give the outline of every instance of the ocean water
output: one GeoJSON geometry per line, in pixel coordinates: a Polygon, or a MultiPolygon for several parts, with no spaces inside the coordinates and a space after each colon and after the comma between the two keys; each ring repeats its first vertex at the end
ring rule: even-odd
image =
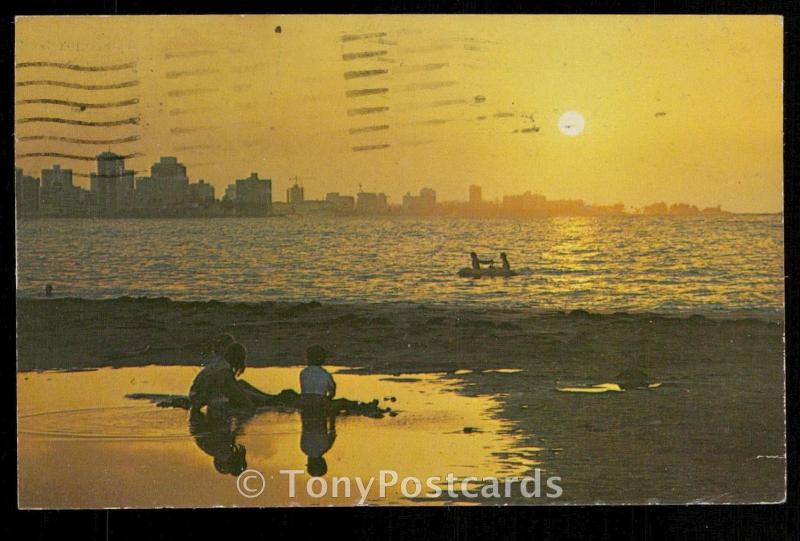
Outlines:
{"type": "Polygon", "coordinates": [[[481,220],[438,218],[281,218],[126,220],[88,220],[48,219],[19,221],[17,229],[17,291],[20,296],[42,296],[46,284],[53,284],[55,295],[94,298],[126,296],[165,296],[177,300],[369,302],[398,302],[514,306],[547,310],[654,311],[669,313],[782,313],[784,305],[784,239],[781,215],[745,215],[741,216],[668,218],[662,217],[563,218],[520,220],[481,220]],[[469,266],[469,252],[474,250],[482,257],[499,259],[498,253],[505,250],[518,277],[469,279],[456,276],[458,269],[469,266]]]}

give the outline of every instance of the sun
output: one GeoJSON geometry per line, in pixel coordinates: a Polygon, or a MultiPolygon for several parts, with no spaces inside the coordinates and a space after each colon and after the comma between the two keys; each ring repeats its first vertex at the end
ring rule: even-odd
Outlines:
{"type": "Polygon", "coordinates": [[[584,130],[585,124],[585,119],[581,113],[574,111],[568,111],[563,113],[559,119],[558,126],[560,131],[567,136],[577,136],[584,130]]]}

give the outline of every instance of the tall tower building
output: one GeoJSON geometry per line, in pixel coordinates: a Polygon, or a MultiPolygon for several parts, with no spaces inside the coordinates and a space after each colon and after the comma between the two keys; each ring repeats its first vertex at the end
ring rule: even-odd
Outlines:
{"type": "Polygon", "coordinates": [[[40,205],[43,213],[47,215],[53,215],[57,216],[70,214],[74,209],[77,199],[77,193],[73,183],[73,175],[71,169],[62,169],[59,165],[55,165],[50,169],[42,169],[41,174],[40,205]]]}
{"type": "Polygon", "coordinates": [[[272,210],[272,183],[271,179],[261,179],[255,171],[248,178],[242,179],[237,179],[235,185],[235,205],[239,214],[245,216],[262,216],[270,214],[272,210]]]}
{"type": "Polygon", "coordinates": [[[189,184],[186,167],[181,163],[179,163],[176,157],[161,157],[159,162],[152,165],[150,178],[160,206],[163,209],[169,209],[179,212],[183,210],[185,202],[188,185],[189,184]]]}
{"type": "Polygon", "coordinates": [[[15,196],[17,212],[17,216],[34,215],[39,212],[40,194],[40,184],[39,179],[24,174],[22,169],[15,167],[15,196]]]}
{"type": "Polygon", "coordinates": [[[481,186],[477,185],[469,185],[469,202],[471,206],[476,207],[482,205],[482,190],[481,186]]]}
{"type": "Polygon", "coordinates": [[[296,183],[294,185],[287,189],[287,203],[292,204],[302,203],[304,200],[304,188],[296,183]]]}
{"type": "Polygon", "coordinates": [[[132,210],[134,191],[134,171],[125,170],[123,157],[111,152],[104,152],[97,156],[97,173],[90,174],[90,189],[96,196],[98,212],[102,216],[110,216],[124,214],[132,210]]]}
{"type": "Polygon", "coordinates": [[[116,177],[121,176],[124,171],[124,159],[120,156],[110,152],[104,152],[97,156],[98,166],[98,176],[116,177]]]}

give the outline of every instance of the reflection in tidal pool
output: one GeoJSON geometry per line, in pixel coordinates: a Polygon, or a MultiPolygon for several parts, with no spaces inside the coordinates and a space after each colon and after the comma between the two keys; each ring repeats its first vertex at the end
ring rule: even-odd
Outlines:
{"type": "MultiPolygon", "coordinates": [[[[327,496],[316,500],[299,488],[294,498],[289,497],[289,476],[280,470],[302,470],[296,485],[304,488],[309,474],[327,470],[324,477],[379,478],[381,470],[394,470],[398,476],[424,479],[452,474],[457,478],[523,476],[537,465],[538,447],[526,447],[509,434],[506,424],[491,415],[498,405],[494,397],[468,397],[457,393],[452,381],[439,374],[416,374],[413,379],[335,373],[340,396],[363,401],[379,398],[382,407],[391,407],[400,414],[379,419],[341,415],[332,424],[302,423],[299,413],[266,412],[222,430],[189,421],[187,411],[152,406],[124,398],[127,393],[184,394],[200,367],[141,367],[78,372],[18,373],[19,467],[20,507],[143,507],[349,505],[358,504],[359,492],[354,489],[350,498],[327,496]],[[257,498],[244,498],[236,488],[236,475],[244,468],[259,470],[266,479],[266,490],[257,498]],[[324,469],[318,460],[323,455],[324,469]]],[[[298,368],[248,368],[244,379],[269,393],[297,387],[298,368]]],[[[404,497],[397,486],[389,488],[384,499],[373,489],[367,503],[419,504],[404,497]]]]}

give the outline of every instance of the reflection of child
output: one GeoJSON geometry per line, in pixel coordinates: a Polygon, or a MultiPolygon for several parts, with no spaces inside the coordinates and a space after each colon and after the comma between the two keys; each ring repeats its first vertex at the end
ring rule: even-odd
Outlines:
{"type": "Polygon", "coordinates": [[[327,464],[323,455],[330,450],[336,438],[335,423],[335,417],[322,415],[315,411],[301,410],[302,432],[300,445],[301,449],[307,456],[307,473],[312,476],[323,476],[327,471],[327,464]]]}
{"type": "Polygon", "coordinates": [[[328,402],[336,395],[336,385],[330,373],[321,366],[323,362],[328,356],[328,352],[320,346],[315,345],[308,348],[306,354],[308,366],[301,371],[300,376],[301,398],[301,403],[304,407],[308,406],[323,405],[328,402]]]}
{"type": "Polygon", "coordinates": [[[236,432],[232,428],[229,420],[212,421],[201,412],[194,410],[190,417],[190,432],[193,436],[198,447],[213,458],[214,467],[220,473],[224,474],[239,475],[247,468],[246,455],[246,448],[242,445],[236,443],[236,432]]]}

